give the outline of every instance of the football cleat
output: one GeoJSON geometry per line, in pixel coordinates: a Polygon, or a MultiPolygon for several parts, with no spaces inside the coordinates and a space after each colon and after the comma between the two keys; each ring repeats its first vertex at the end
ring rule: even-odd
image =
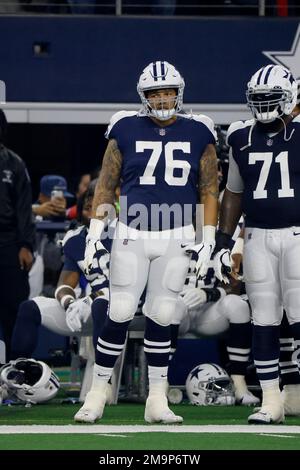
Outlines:
{"type": "Polygon", "coordinates": [[[278,406],[270,405],[268,406],[264,406],[248,417],[248,423],[251,424],[276,424],[284,422],[285,417],[284,414],[283,406],[277,405],[278,406]]]}
{"type": "Polygon", "coordinates": [[[175,413],[169,409],[168,405],[168,401],[166,397],[161,395],[152,395],[148,397],[146,402],[144,418],[146,422],[151,423],[176,424],[182,423],[183,419],[181,416],[175,415],[175,413]]]}
{"type": "Polygon", "coordinates": [[[75,415],[74,418],[75,422],[93,423],[97,420],[102,418],[103,413],[106,401],[106,394],[101,396],[98,391],[91,391],[87,393],[85,401],[83,405],[75,415]]]}

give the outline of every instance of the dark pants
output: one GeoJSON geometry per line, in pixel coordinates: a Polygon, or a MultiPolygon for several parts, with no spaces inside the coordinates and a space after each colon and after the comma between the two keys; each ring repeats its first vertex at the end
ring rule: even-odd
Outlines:
{"type": "Polygon", "coordinates": [[[0,322],[6,348],[6,361],[9,361],[11,338],[18,311],[19,304],[28,298],[29,292],[28,273],[20,268],[18,257],[18,247],[14,246],[4,247],[0,247],[0,322]]]}

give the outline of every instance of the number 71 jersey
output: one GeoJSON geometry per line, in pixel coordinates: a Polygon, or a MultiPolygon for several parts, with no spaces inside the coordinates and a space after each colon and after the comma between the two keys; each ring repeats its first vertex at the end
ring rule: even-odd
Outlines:
{"type": "Polygon", "coordinates": [[[235,192],[234,187],[234,179],[231,180],[232,168],[237,178],[241,178],[242,183],[237,183],[243,192],[243,211],[246,215],[246,226],[270,229],[283,228],[293,226],[300,226],[300,114],[286,125],[286,133],[283,128],[278,134],[268,134],[262,131],[263,127],[258,125],[253,126],[254,121],[236,122],[229,127],[227,139],[231,149],[229,177],[227,187],[235,192]],[[239,174],[235,173],[238,167],[239,174]]]}
{"type": "MultiPolygon", "coordinates": [[[[128,209],[136,204],[141,204],[146,208],[149,215],[147,229],[156,230],[191,224],[196,205],[199,201],[199,192],[198,188],[200,159],[205,149],[208,144],[215,144],[215,135],[213,122],[205,115],[178,115],[176,120],[170,125],[161,127],[150,118],[135,112],[129,112],[121,111],[113,116],[106,132],[106,137],[117,141],[119,149],[122,155],[121,184],[121,196],[127,196],[126,204],[128,209]],[[182,217],[173,218],[168,227],[159,226],[151,215],[154,205],[159,206],[163,204],[171,208],[175,203],[182,208],[182,217]]],[[[127,210],[125,215],[121,204],[121,212],[120,219],[128,225],[135,218],[127,210]]]]}

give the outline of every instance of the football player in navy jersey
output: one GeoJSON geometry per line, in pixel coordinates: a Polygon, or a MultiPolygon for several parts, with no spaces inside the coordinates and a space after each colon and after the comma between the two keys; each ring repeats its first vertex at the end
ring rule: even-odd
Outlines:
{"type": "Polygon", "coordinates": [[[146,297],[143,309],[146,319],[144,345],[148,362],[149,392],[145,409],[145,421],[150,422],[179,423],[183,419],[169,410],[166,396],[168,365],[170,346],[170,325],[178,296],[182,289],[190,261],[188,252],[195,250],[198,256],[196,269],[198,277],[205,276],[210,258],[215,245],[215,228],[217,223],[218,201],[217,161],[215,149],[215,136],[213,123],[208,117],[180,114],[183,100],[184,80],[174,66],[165,61],[156,61],[147,66],[140,76],[137,87],[143,106],[140,112],[120,112],[113,115],[105,136],[109,139],[93,202],[93,216],[88,234],[85,260],[87,269],[91,268],[101,246],[100,237],[106,222],[105,218],[112,205],[116,186],[121,185],[120,216],[112,248],[110,271],[110,301],[109,316],[98,340],[92,387],[83,406],[75,416],[75,421],[92,422],[102,417],[105,403],[105,386],[111,375],[115,361],[123,349],[128,327],[136,311],[140,297],[147,284],[146,297]],[[200,201],[204,206],[204,225],[202,243],[195,245],[195,235],[192,223],[197,205],[200,201]]]}
{"type": "Polygon", "coordinates": [[[12,345],[12,359],[23,357],[32,357],[32,354],[38,343],[39,326],[41,325],[58,334],[66,336],[80,335],[89,336],[93,334],[93,322],[97,325],[96,329],[100,329],[105,320],[108,306],[108,265],[109,257],[106,250],[110,249],[111,241],[108,237],[104,242],[106,249],[100,259],[100,266],[92,274],[85,276],[83,272],[83,263],[85,247],[85,240],[90,214],[95,185],[95,181],[90,184],[88,191],[83,198],[82,217],[82,225],[75,229],[68,231],[63,241],[64,265],[58,283],[54,299],[40,296],[24,302],[20,306],[13,334],[12,345]],[[86,295],[78,299],[75,290],[79,285],[86,295]],[[93,308],[97,302],[97,309],[93,308]]]}
{"type": "Polygon", "coordinates": [[[228,131],[228,142],[231,148],[228,179],[227,186],[222,203],[220,219],[220,231],[217,235],[217,249],[225,252],[228,247],[228,241],[234,230],[243,210],[246,216],[244,255],[244,275],[247,291],[253,314],[253,354],[263,394],[262,408],[248,417],[249,423],[281,423],[284,419],[284,409],[280,394],[278,374],[279,348],[279,333],[284,307],[295,342],[294,360],[299,359],[300,337],[300,216],[299,208],[300,200],[300,161],[299,157],[300,133],[300,116],[293,113],[297,97],[297,84],[289,70],[279,65],[268,65],[258,70],[249,81],[246,95],[249,107],[255,119],[249,121],[232,123],[228,131]]]}

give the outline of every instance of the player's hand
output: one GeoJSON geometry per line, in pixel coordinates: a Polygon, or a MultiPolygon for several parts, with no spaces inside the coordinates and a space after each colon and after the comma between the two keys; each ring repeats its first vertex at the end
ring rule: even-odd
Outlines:
{"type": "Polygon", "coordinates": [[[243,278],[242,273],[241,275],[242,267],[242,262],[243,258],[241,254],[237,253],[236,253],[232,255],[231,256],[232,268],[231,277],[235,279],[236,280],[241,281],[243,278]]]}
{"type": "Polygon", "coordinates": [[[214,263],[214,270],[216,278],[225,284],[229,284],[229,276],[231,272],[232,268],[231,263],[230,250],[226,248],[223,248],[215,254],[213,261],[214,263]]]}
{"type": "Polygon", "coordinates": [[[20,268],[23,270],[29,271],[31,268],[33,264],[33,256],[31,252],[28,248],[24,247],[22,247],[19,252],[18,255],[20,264],[20,268]]]}
{"type": "Polygon", "coordinates": [[[89,275],[93,269],[97,268],[97,262],[103,254],[103,251],[107,252],[101,241],[101,235],[104,228],[104,222],[98,219],[92,218],[90,222],[89,230],[86,236],[86,244],[84,262],[84,267],[83,265],[85,275],[89,275]]]}
{"type": "Polygon", "coordinates": [[[190,309],[197,308],[201,306],[207,302],[207,297],[206,292],[202,289],[197,288],[193,288],[187,290],[181,294],[182,301],[183,301],[186,306],[190,309]]]}
{"type": "Polygon", "coordinates": [[[215,241],[211,240],[213,241],[208,242],[204,242],[193,246],[189,246],[185,248],[185,252],[189,254],[195,252],[198,257],[196,263],[196,276],[197,280],[202,280],[206,275],[209,267],[210,261],[211,256],[215,247],[215,241]]]}
{"type": "Polygon", "coordinates": [[[231,259],[232,269],[231,276],[236,280],[241,281],[243,278],[242,271],[243,251],[244,245],[244,241],[242,237],[238,237],[235,243],[231,252],[231,259]]]}
{"type": "Polygon", "coordinates": [[[91,313],[91,308],[92,300],[88,295],[86,297],[76,300],[69,305],[66,311],[66,322],[68,326],[72,332],[80,332],[82,328],[82,324],[87,321],[91,313]]]}

